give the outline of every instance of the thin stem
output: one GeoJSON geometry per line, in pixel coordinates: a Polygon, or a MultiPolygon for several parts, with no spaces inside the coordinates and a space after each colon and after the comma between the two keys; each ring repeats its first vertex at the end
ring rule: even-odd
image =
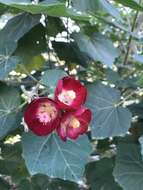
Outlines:
{"type": "Polygon", "coordinates": [[[140,91],[135,91],[137,90],[133,91],[122,100],[117,104],[116,103],[116,107],[120,106],[121,105],[127,100],[134,95],[138,94],[139,92],[143,92],[143,89],[138,90],[140,91]]]}
{"type": "MultiPolygon", "coordinates": [[[[67,17],[66,27],[68,28],[66,28],[67,32],[67,42],[70,42],[70,38],[69,25],[69,18],[67,17]]],[[[67,6],[69,9],[70,4],[70,0],[68,0],[67,2],[67,6]]]]}
{"type": "MultiPolygon", "coordinates": [[[[134,36],[130,35],[127,45],[127,52],[126,52],[123,64],[126,65],[128,62],[128,56],[129,58],[131,44],[133,37],[134,36]]],[[[138,19],[139,10],[137,10],[134,18],[131,30],[131,33],[133,33],[136,25],[137,17],[138,19]]],[[[141,0],[139,2],[140,5],[141,1],[141,0]]]]}
{"type": "MultiPolygon", "coordinates": [[[[67,37],[66,35],[67,39],[67,43],[70,43],[70,38],[69,25],[69,19],[67,16],[66,21],[66,27],[67,37]]],[[[69,64],[66,60],[65,64],[68,70],[67,71],[68,75],[70,70],[69,64]]],[[[69,8],[70,4],[70,0],[67,0],[67,8],[69,8]]]]}
{"type": "Polygon", "coordinates": [[[30,74],[24,66],[22,66],[23,71],[27,74],[26,75],[30,77],[35,83],[46,87],[46,85],[45,85],[41,82],[37,80],[34,76],[30,74]]]}
{"type": "MultiPolygon", "coordinates": [[[[50,41],[49,36],[47,34],[45,35],[47,48],[48,58],[48,63],[49,69],[52,69],[53,68],[53,64],[51,62],[51,57],[50,53],[52,52],[49,45],[50,41]]],[[[48,17],[45,15],[44,14],[45,18],[45,27],[48,28],[49,27],[48,24],[48,17]]]]}

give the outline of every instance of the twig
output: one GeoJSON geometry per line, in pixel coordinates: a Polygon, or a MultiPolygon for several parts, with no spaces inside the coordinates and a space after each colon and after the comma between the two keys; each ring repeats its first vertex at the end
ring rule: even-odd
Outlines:
{"type": "MultiPolygon", "coordinates": [[[[127,64],[129,55],[130,54],[130,50],[131,44],[133,37],[134,36],[130,35],[127,45],[127,51],[125,55],[124,62],[123,62],[125,66],[127,64]]],[[[133,33],[136,25],[137,17],[138,19],[139,10],[137,10],[134,18],[131,30],[131,33],[133,33]]],[[[140,5],[141,1],[141,0],[139,2],[140,5]]]]}
{"type": "Polygon", "coordinates": [[[115,105],[117,107],[123,104],[124,104],[124,102],[128,100],[128,99],[134,95],[138,94],[138,92],[142,92],[143,94],[143,89],[138,90],[140,91],[136,91],[136,90],[131,92],[131,93],[126,96],[125,98],[115,105]]]}
{"type": "Polygon", "coordinates": [[[30,74],[24,66],[22,66],[23,71],[25,72],[28,77],[29,75],[29,79],[30,77],[35,83],[46,87],[46,85],[41,82],[34,77],[34,76],[30,74]]]}

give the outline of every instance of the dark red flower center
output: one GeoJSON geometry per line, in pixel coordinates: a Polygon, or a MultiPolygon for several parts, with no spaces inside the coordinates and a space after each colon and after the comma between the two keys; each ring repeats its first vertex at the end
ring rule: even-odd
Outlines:
{"type": "Polygon", "coordinates": [[[46,103],[48,102],[44,103],[41,103],[39,106],[38,111],[37,109],[37,113],[36,115],[40,122],[44,124],[46,124],[52,120],[54,120],[57,116],[57,111],[55,107],[50,103],[46,103]]]}
{"type": "Polygon", "coordinates": [[[62,90],[62,92],[58,95],[58,99],[62,102],[67,105],[71,105],[73,101],[76,97],[76,93],[72,90],[62,90]]]}

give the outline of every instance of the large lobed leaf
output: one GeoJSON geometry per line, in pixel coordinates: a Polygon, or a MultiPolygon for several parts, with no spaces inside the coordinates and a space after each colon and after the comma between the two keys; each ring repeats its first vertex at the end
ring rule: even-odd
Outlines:
{"type": "Polygon", "coordinates": [[[77,141],[73,141],[69,140],[66,143],[61,141],[57,135],[53,134],[50,135],[45,137],[39,137],[34,135],[30,133],[26,133],[28,134],[23,134],[22,140],[23,148],[23,158],[25,159],[26,165],[29,171],[32,175],[39,173],[48,175],[50,177],[58,178],[72,181],[77,182],[81,180],[83,176],[85,164],[87,163],[89,155],[90,155],[91,151],[91,147],[87,137],[85,136],[80,137],[77,141]]]}
{"type": "Polygon", "coordinates": [[[106,0],[73,0],[71,1],[74,8],[79,11],[89,13],[96,14],[94,13],[102,14],[106,13],[107,15],[107,13],[111,15],[117,19],[118,20],[122,21],[121,15],[120,14],[118,10],[119,9],[117,9],[110,3],[106,0]]]}
{"type": "MultiPolygon", "coordinates": [[[[16,43],[10,40],[11,41],[4,41],[4,43],[1,43],[2,41],[0,43],[0,80],[2,80],[7,77],[10,71],[15,69],[17,64],[19,63],[19,58],[15,56],[12,56],[12,53],[15,51],[16,47],[16,43]]],[[[0,36],[1,38],[1,34],[0,36]]]]}
{"type": "Polygon", "coordinates": [[[117,57],[119,56],[119,51],[113,46],[112,42],[103,35],[102,35],[99,33],[94,33],[94,35],[90,37],[81,33],[75,33],[73,36],[73,37],[75,40],[81,51],[85,53],[92,59],[95,61],[100,61],[100,62],[109,66],[113,66],[112,65],[117,57]]]}
{"type": "Polygon", "coordinates": [[[29,14],[25,14],[25,13],[16,16],[9,20],[6,25],[0,32],[0,40],[1,38],[0,45],[0,80],[1,80],[5,79],[8,75],[10,71],[15,70],[16,67],[20,62],[19,58],[16,56],[12,56],[12,55],[15,51],[17,47],[17,43],[20,38],[26,33],[34,26],[39,23],[40,17],[39,15],[33,16],[29,14]]]}
{"type": "Polygon", "coordinates": [[[26,12],[28,12],[34,14],[45,14],[50,16],[59,17],[70,17],[76,19],[85,20],[89,20],[90,18],[88,14],[80,14],[72,9],[67,8],[64,0],[45,0],[36,4],[33,3],[29,0],[24,0],[21,2],[17,0],[0,0],[1,3],[8,5],[12,7],[17,8],[26,12]]]}
{"type": "Polygon", "coordinates": [[[2,137],[6,135],[9,131],[13,130],[19,126],[21,118],[20,115],[20,113],[16,113],[16,110],[20,104],[20,95],[18,90],[14,88],[2,85],[1,84],[0,91],[0,137],[2,137]]]}
{"type": "Polygon", "coordinates": [[[130,128],[131,120],[131,114],[128,109],[118,105],[120,101],[120,92],[117,90],[108,86],[98,83],[99,84],[89,85],[88,88],[88,92],[87,105],[93,112],[93,117],[91,125],[91,128],[93,137],[100,138],[112,137],[116,136],[125,135],[129,128],[130,128]]]}
{"type": "Polygon", "coordinates": [[[0,41],[4,43],[6,40],[8,44],[8,40],[9,41],[17,42],[20,38],[32,28],[40,22],[40,17],[42,16],[38,15],[32,15],[27,13],[24,13],[20,14],[12,18],[8,21],[6,25],[0,32],[0,36],[2,40],[0,41]]]}
{"type": "Polygon", "coordinates": [[[42,76],[41,79],[42,84],[46,85],[53,94],[56,85],[59,79],[60,79],[67,75],[66,72],[62,71],[64,70],[54,69],[48,69],[50,70],[46,70],[42,76]]]}
{"type": "MultiPolygon", "coordinates": [[[[143,184],[143,163],[140,151],[140,147],[138,144],[134,143],[129,143],[129,141],[125,143],[121,142],[120,142],[118,146],[117,153],[116,165],[113,173],[116,181],[119,183],[124,190],[142,190],[143,184]]],[[[142,137],[140,140],[142,146],[142,137]]]]}
{"type": "Polygon", "coordinates": [[[118,20],[122,21],[121,15],[120,14],[118,10],[111,4],[106,0],[82,0],[75,1],[77,0],[71,1],[71,8],[67,8],[64,0],[43,0],[43,1],[38,3],[38,4],[31,3],[31,1],[29,0],[24,0],[21,2],[17,0],[0,0],[0,2],[9,6],[20,9],[33,14],[39,14],[41,13],[46,14],[50,16],[61,17],[59,16],[70,17],[74,19],[85,20],[90,20],[90,14],[93,15],[96,13],[100,14],[107,13],[114,17],[118,20]],[[80,14],[79,12],[80,10],[80,14]]]}

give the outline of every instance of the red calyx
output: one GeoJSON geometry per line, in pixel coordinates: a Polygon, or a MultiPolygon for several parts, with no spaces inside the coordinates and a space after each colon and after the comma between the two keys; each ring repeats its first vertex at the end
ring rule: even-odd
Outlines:
{"type": "Polygon", "coordinates": [[[87,132],[89,123],[90,123],[92,114],[90,110],[86,108],[82,107],[77,110],[78,111],[73,112],[65,113],[62,118],[60,124],[61,125],[57,128],[57,132],[60,138],[64,141],[68,140],[66,139],[68,138],[73,139],[77,139],[79,135],[81,135],[87,132]]]}
{"type": "Polygon", "coordinates": [[[49,134],[56,128],[57,128],[60,122],[60,119],[61,113],[57,105],[54,101],[50,99],[45,97],[40,97],[42,98],[38,98],[32,101],[27,107],[24,114],[24,120],[30,130],[34,133],[39,136],[45,136],[49,134]]]}
{"type": "Polygon", "coordinates": [[[72,111],[77,109],[82,105],[84,104],[86,99],[87,93],[87,91],[85,87],[81,84],[79,80],[74,79],[73,77],[67,76],[58,81],[55,92],[55,100],[61,109],[63,109],[67,111],[72,111]]]}

